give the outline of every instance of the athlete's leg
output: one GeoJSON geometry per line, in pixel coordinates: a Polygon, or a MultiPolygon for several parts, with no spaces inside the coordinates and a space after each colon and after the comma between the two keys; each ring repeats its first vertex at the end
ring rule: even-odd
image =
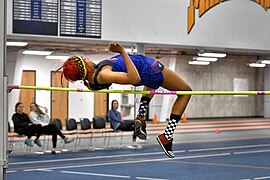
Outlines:
{"type": "MultiPolygon", "coordinates": [[[[191,96],[189,95],[183,95],[179,96],[179,94],[176,100],[173,105],[171,112],[170,119],[166,127],[164,134],[159,135],[157,139],[160,144],[167,155],[172,158],[174,155],[172,151],[172,143],[174,131],[187,105],[189,101],[191,96]]],[[[164,68],[162,72],[164,77],[164,80],[162,86],[163,87],[171,91],[190,91],[192,90],[188,84],[174,72],[167,68],[164,68]]]]}
{"type": "MultiPolygon", "coordinates": [[[[143,132],[146,134],[147,134],[146,132],[146,128],[145,117],[147,109],[149,106],[149,104],[153,96],[154,95],[142,95],[140,102],[140,103],[137,116],[136,119],[141,121],[141,123],[142,127],[141,127],[143,132]]],[[[148,91],[146,90],[150,91],[151,89],[145,86],[143,90],[148,91]]]]}

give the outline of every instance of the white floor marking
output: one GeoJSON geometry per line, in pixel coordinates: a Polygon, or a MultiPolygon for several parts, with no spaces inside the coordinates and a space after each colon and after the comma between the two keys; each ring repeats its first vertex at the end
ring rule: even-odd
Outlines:
{"type": "Polygon", "coordinates": [[[167,179],[153,178],[144,177],[136,177],[136,179],[145,180],[169,180],[167,179]]]}
{"type": "MultiPolygon", "coordinates": [[[[217,153],[219,154],[201,155],[191,156],[179,157],[173,158],[171,159],[166,157],[166,158],[151,159],[143,160],[125,161],[113,162],[101,163],[91,164],[87,164],[83,165],[83,164],[67,166],[57,166],[48,168],[44,168],[44,169],[49,170],[61,169],[76,168],[88,167],[101,166],[111,165],[122,164],[130,164],[137,163],[152,162],[167,161],[171,160],[184,159],[203,158],[206,157],[210,157],[227,156],[231,154],[229,153],[217,153]]],[[[39,169],[27,169],[29,170],[24,170],[27,171],[34,171],[39,169]]]]}
{"type": "Polygon", "coordinates": [[[15,171],[10,170],[12,171],[5,171],[8,173],[14,173],[18,171],[13,170],[15,171]]]}
{"type": "MultiPolygon", "coordinates": [[[[76,158],[58,159],[50,160],[34,161],[16,162],[12,162],[8,164],[12,165],[31,164],[40,163],[60,162],[71,161],[88,160],[94,159],[111,158],[125,157],[140,156],[144,156],[155,155],[164,154],[164,152],[160,151],[161,152],[147,153],[142,153],[130,154],[116,155],[102,156],[88,157],[76,158]]],[[[178,151],[174,151],[174,153],[182,153],[187,152],[184,150],[180,150],[178,151]]]]}
{"type": "Polygon", "coordinates": [[[196,149],[188,150],[188,152],[194,152],[203,151],[207,151],[222,150],[233,149],[248,148],[264,147],[270,146],[270,144],[262,144],[258,145],[254,145],[238,146],[224,147],[210,148],[200,149],[196,149]]]}
{"type": "Polygon", "coordinates": [[[107,174],[93,173],[80,172],[70,171],[61,171],[59,172],[70,174],[85,175],[92,176],[96,176],[109,177],[120,178],[129,179],[132,177],[128,176],[124,176],[118,175],[107,174]]]}
{"type": "Polygon", "coordinates": [[[263,177],[259,177],[253,179],[255,180],[259,180],[266,179],[270,179],[270,176],[267,176],[263,177]]]}
{"type": "Polygon", "coordinates": [[[270,150],[259,150],[255,151],[250,151],[240,152],[236,152],[232,153],[237,155],[238,154],[244,154],[257,153],[270,152],[270,150]]]}

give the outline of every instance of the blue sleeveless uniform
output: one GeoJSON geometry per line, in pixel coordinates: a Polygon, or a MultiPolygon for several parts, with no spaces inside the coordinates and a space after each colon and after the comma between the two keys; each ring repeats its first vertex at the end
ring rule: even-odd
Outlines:
{"type": "MultiPolygon", "coordinates": [[[[134,54],[129,54],[130,59],[131,59],[135,66],[140,76],[141,80],[138,84],[132,84],[135,86],[139,86],[143,85],[153,89],[155,89],[159,88],[162,84],[164,79],[162,73],[163,68],[165,66],[155,59],[147,56],[134,54]]],[[[97,64],[97,68],[96,72],[94,76],[94,80],[95,84],[90,84],[89,82],[89,87],[92,89],[98,90],[107,88],[111,86],[111,84],[98,84],[97,80],[97,76],[99,72],[103,66],[110,65],[113,69],[114,72],[127,72],[126,66],[124,61],[121,55],[117,55],[107,60],[101,61],[101,62],[97,64]]]]}

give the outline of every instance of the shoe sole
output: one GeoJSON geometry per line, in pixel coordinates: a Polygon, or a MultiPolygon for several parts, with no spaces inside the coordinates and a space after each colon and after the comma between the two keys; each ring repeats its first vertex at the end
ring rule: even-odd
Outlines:
{"type": "Polygon", "coordinates": [[[139,138],[144,140],[147,139],[147,135],[142,131],[141,126],[141,122],[139,120],[135,120],[135,124],[134,122],[135,126],[135,132],[139,132],[137,136],[139,138]]]}
{"type": "Polygon", "coordinates": [[[74,139],[66,142],[64,141],[65,144],[68,144],[74,141],[74,139]]]}
{"type": "Polygon", "coordinates": [[[36,142],[34,142],[38,147],[42,147],[42,144],[40,144],[36,142]]]}
{"type": "Polygon", "coordinates": [[[170,155],[165,148],[159,138],[160,137],[156,137],[156,139],[164,152],[169,158],[174,158],[175,156],[170,155]]]}

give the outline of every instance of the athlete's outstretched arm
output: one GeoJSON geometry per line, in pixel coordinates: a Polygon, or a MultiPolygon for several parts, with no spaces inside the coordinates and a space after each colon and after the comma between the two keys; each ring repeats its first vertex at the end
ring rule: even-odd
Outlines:
{"type": "Polygon", "coordinates": [[[122,45],[118,43],[114,42],[109,44],[109,49],[111,52],[115,52],[120,53],[125,63],[127,69],[127,73],[123,72],[114,72],[110,71],[109,73],[108,69],[101,72],[102,79],[107,82],[110,82],[122,84],[136,84],[140,82],[141,81],[140,76],[135,66],[132,61],[128,55],[125,51],[122,45]]]}

